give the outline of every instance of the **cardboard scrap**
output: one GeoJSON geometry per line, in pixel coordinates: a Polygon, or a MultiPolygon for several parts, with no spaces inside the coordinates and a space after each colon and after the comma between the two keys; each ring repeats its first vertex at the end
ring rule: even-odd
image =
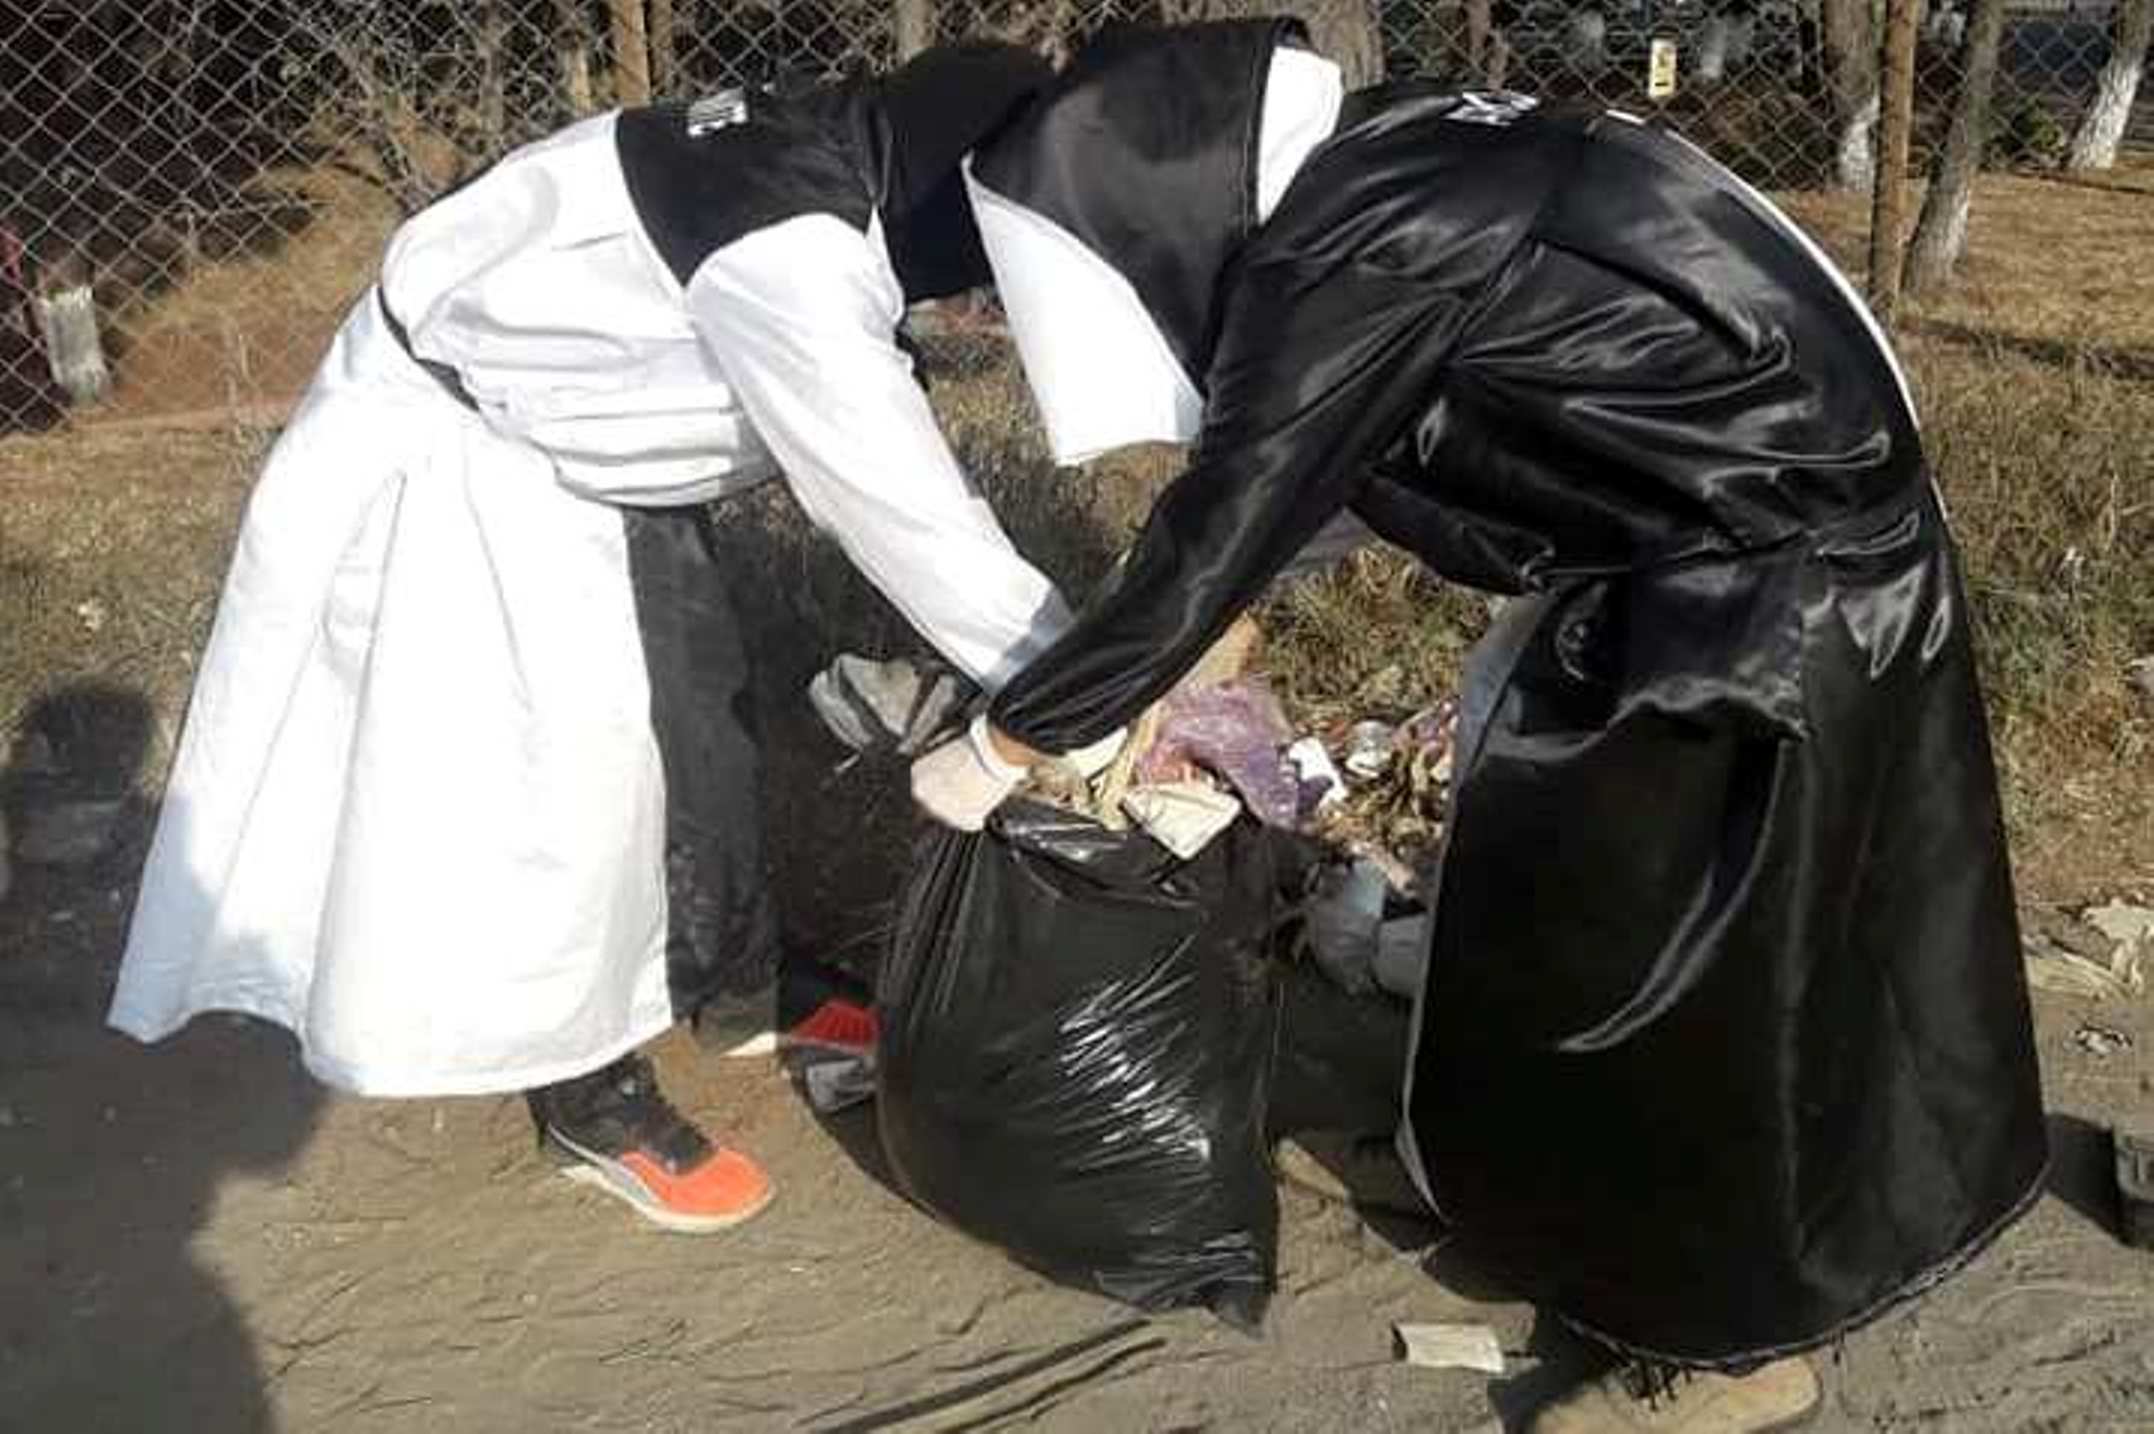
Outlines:
{"type": "Polygon", "coordinates": [[[1463,1368],[1501,1375],[1504,1371],[1504,1357],[1494,1330],[1482,1324],[1401,1323],[1393,1325],[1399,1355],[1406,1363],[1425,1368],[1463,1368]]]}

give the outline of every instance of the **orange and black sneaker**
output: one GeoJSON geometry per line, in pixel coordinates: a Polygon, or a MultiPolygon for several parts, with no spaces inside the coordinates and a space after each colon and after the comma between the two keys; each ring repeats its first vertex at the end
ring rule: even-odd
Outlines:
{"type": "Polygon", "coordinates": [[[675,1232],[706,1233],[736,1226],[760,1212],[773,1199],[774,1186],[760,1166],[744,1154],[713,1145],[696,1127],[677,1112],[658,1089],[649,1060],[633,1054],[587,1076],[528,1092],[543,1147],[563,1166],[565,1174],[626,1202],[651,1223],[675,1232]]]}

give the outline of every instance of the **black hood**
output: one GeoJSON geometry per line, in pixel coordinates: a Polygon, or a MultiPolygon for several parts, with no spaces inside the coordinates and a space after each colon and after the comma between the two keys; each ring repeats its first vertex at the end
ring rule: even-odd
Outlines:
{"type": "Polygon", "coordinates": [[[928,50],[878,82],[878,91],[886,132],[883,179],[878,205],[892,262],[909,302],[940,297],[987,284],[990,276],[959,168],[962,157],[985,141],[1054,77],[1051,67],[1035,53],[1016,46],[991,42],[973,42],[928,50]]]}
{"type": "Polygon", "coordinates": [[[1300,21],[1276,18],[1160,28],[1130,27],[1108,31],[1088,45],[1028,110],[974,155],[973,175],[985,187],[1067,231],[1128,280],[1191,380],[1201,385],[1216,335],[1219,277],[1257,222],[1257,156],[1265,88],[1273,52],[1282,45],[1308,43],[1300,21]]]}

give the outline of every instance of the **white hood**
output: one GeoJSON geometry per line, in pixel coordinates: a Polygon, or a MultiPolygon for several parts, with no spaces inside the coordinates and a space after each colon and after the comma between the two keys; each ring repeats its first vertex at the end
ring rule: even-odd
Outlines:
{"type": "MultiPolygon", "coordinates": [[[[1184,368],[1130,281],[1063,227],[978,182],[968,160],[965,175],[983,245],[1056,463],[1071,466],[1118,447],[1144,442],[1191,443],[1201,427],[1204,403],[1197,382],[1184,368]]],[[[1257,221],[1267,219],[1310,152],[1333,132],[1344,92],[1338,66],[1307,51],[1280,47],[1271,58],[1258,144],[1257,221]]],[[[1162,213],[1160,223],[1173,224],[1175,215],[1162,213]]]]}

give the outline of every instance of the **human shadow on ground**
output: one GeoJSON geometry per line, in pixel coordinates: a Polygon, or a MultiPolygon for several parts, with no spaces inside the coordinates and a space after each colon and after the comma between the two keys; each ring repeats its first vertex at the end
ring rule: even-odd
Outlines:
{"type": "Polygon", "coordinates": [[[10,1427],[79,1430],[201,1429],[247,1433],[276,1427],[266,1391],[271,1378],[242,1308],[194,1249],[231,1177],[270,1177],[298,1154],[315,1125],[322,1094],[297,1066],[289,1037],[259,1022],[214,1017],[151,1049],[103,1027],[154,808],[133,795],[152,720],[148,702],[126,687],[91,684],[60,688],[34,704],[14,734],[14,758],[0,784],[18,854],[14,888],[0,905],[0,1291],[0,1406],[10,1427]]]}

